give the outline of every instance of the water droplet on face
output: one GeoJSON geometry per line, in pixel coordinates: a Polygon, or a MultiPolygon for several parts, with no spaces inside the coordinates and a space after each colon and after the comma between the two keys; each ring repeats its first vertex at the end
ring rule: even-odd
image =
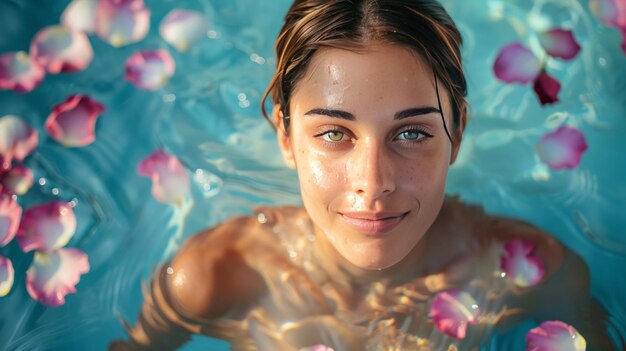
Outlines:
{"type": "Polygon", "coordinates": [[[166,270],[166,273],[170,275],[174,273],[174,271],[172,267],[168,267],[166,270]]]}
{"type": "Polygon", "coordinates": [[[265,214],[263,213],[259,213],[257,217],[258,222],[262,224],[268,223],[267,222],[267,218],[265,214]]]}

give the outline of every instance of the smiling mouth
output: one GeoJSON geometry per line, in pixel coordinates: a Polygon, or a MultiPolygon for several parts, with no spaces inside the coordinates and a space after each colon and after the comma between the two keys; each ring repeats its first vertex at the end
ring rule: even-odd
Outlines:
{"type": "Polygon", "coordinates": [[[344,222],[354,229],[356,231],[363,234],[371,236],[379,236],[391,231],[394,228],[407,216],[410,211],[402,213],[339,213],[344,222]]]}

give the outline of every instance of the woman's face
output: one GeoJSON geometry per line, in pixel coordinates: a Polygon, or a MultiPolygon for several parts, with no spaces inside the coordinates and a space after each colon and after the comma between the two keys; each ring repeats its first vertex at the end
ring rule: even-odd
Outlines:
{"type": "MultiPolygon", "coordinates": [[[[419,55],[400,46],[376,44],[363,53],[331,48],[319,50],[310,63],[305,75],[298,83],[291,97],[289,134],[285,135],[283,127],[279,125],[279,142],[286,162],[297,170],[304,205],[314,224],[319,237],[351,264],[364,269],[381,269],[389,267],[403,259],[415,246],[436,218],[444,201],[444,190],[448,168],[456,156],[462,130],[453,128],[448,92],[439,84],[441,102],[447,126],[455,142],[454,147],[447,136],[437,102],[433,72],[419,55]]],[[[279,113],[276,107],[274,116],[279,120],[279,113]]]]}

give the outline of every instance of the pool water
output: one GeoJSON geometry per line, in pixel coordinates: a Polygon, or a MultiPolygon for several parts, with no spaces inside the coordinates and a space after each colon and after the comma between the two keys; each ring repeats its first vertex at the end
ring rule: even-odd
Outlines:
{"type": "MultiPolygon", "coordinates": [[[[54,199],[73,201],[79,228],[68,246],[77,247],[89,254],[90,272],[82,277],[75,294],[68,295],[65,306],[48,308],[31,299],[25,290],[25,273],[34,255],[22,253],[15,241],[0,249],[0,254],[12,258],[16,277],[11,293],[0,300],[0,350],[103,350],[111,340],[125,337],[120,318],[134,322],[141,304],[141,282],[148,279],[156,266],[171,256],[189,235],[239,214],[248,214],[259,204],[299,204],[296,174],[282,165],[272,129],[262,119],[258,102],[274,68],[273,42],[290,1],[224,0],[145,0],[152,13],[150,34],[139,43],[115,49],[95,36],[89,37],[96,57],[86,70],[73,74],[47,75],[43,84],[26,95],[0,90],[0,116],[12,114],[21,116],[40,132],[39,147],[25,162],[35,173],[36,185],[19,200],[23,208],[54,199]],[[83,148],[65,148],[48,136],[42,127],[53,106],[75,93],[88,94],[108,107],[97,123],[96,142],[83,148]],[[138,163],[159,147],[180,158],[192,180],[192,198],[180,206],[168,206],[156,201],[150,193],[150,181],[136,173],[138,163]],[[176,73],[164,88],[153,92],[141,91],[122,78],[124,60],[139,49],[167,48],[177,63],[176,73]],[[158,22],[173,8],[195,9],[205,14],[210,24],[210,36],[182,55],[159,38],[158,22]]],[[[448,192],[460,194],[464,201],[483,204],[487,211],[522,218],[546,230],[583,257],[591,269],[592,292],[610,311],[610,330],[616,339],[626,337],[626,225],[626,55],[619,49],[621,39],[617,30],[602,25],[589,11],[588,1],[564,0],[526,1],[483,0],[451,1],[443,2],[461,29],[465,42],[463,53],[468,80],[471,117],[458,160],[449,177],[448,192]],[[553,27],[572,28],[583,50],[573,61],[550,60],[548,69],[562,84],[559,103],[541,107],[530,86],[504,84],[493,76],[492,66],[500,47],[517,40],[531,47],[538,45],[537,31],[553,27]],[[565,123],[582,130],[590,147],[574,170],[552,171],[540,161],[533,148],[541,136],[565,123]]],[[[32,37],[40,28],[57,23],[69,1],[0,0],[0,53],[28,49],[32,37]]],[[[523,325],[504,336],[496,337],[483,350],[524,350],[523,336],[532,325],[523,325]]],[[[228,350],[226,343],[197,335],[183,350],[228,350]]]]}

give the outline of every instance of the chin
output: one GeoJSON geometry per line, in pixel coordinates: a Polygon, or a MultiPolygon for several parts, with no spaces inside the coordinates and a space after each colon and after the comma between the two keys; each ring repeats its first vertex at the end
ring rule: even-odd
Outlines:
{"type": "Polygon", "coordinates": [[[349,258],[344,256],[351,263],[355,266],[362,269],[371,270],[381,270],[389,268],[393,266],[402,260],[407,255],[405,254],[390,255],[389,251],[379,250],[377,253],[369,252],[357,254],[357,253],[352,254],[349,258]]]}

